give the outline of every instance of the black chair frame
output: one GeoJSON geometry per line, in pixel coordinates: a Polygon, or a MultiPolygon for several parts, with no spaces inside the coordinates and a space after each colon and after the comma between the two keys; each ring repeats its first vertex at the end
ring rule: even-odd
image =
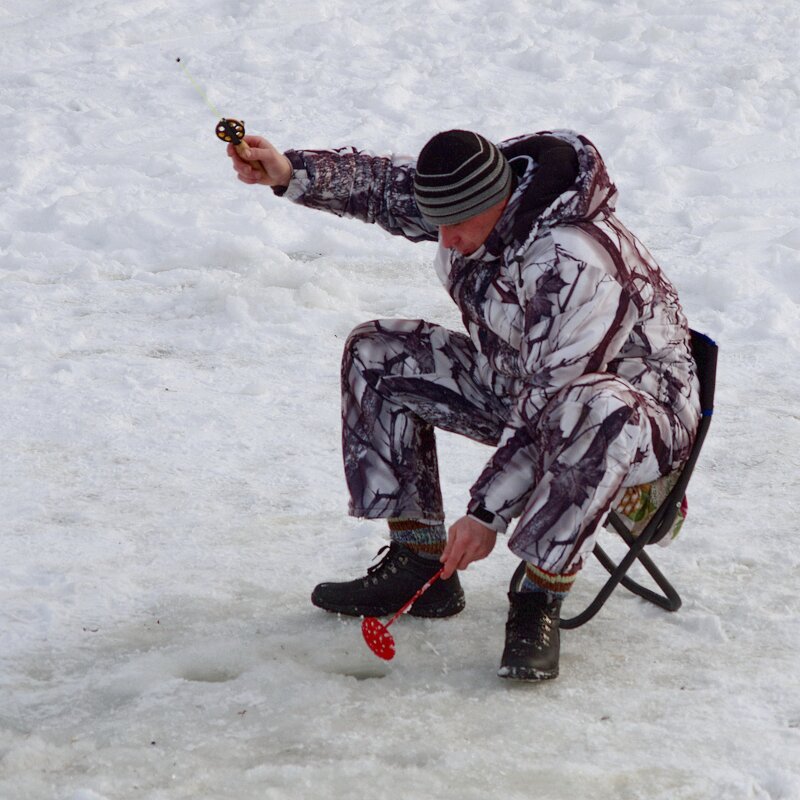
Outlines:
{"type": "MultiPolygon", "coordinates": [[[[691,344],[700,384],[700,395],[702,414],[693,448],[676,484],[638,536],[634,537],[616,511],[611,510],[606,521],[627,544],[629,550],[617,564],[597,542],[593,552],[610,576],[595,597],[583,611],[572,617],[560,620],[560,629],[572,629],[581,626],[595,616],[615,589],[620,584],[633,593],[670,612],[678,611],[682,602],[678,593],[644,550],[647,545],[657,543],[669,533],[681,504],[708,430],[713,413],[718,348],[715,342],[702,333],[691,330],[691,344]],[[661,591],[657,592],[634,580],[626,574],[636,560],[641,564],[661,591]]],[[[525,568],[525,562],[521,562],[512,580],[512,586],[516,586],[525,568]]]]}

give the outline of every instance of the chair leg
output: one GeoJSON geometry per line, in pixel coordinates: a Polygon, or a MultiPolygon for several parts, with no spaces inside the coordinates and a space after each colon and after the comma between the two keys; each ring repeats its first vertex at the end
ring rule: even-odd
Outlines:
{"type": "MultiPolygon", "coordinates": [[[[571,618],[561,619],[559,627],[563,629],[574,629],[584,624],[595,616],[615,589],[620,584],[633,593],[671,613],[678,610],[682,603],[680,596],[668,580],[644,551],[645,545],[650,541],[656,528],[648,526],[639,537],[634,538],[612,511],[609,521],[630,548],[618,564],[596,543],[593,552],[610,576],[593,600],[583,611],[571,618]],[[644,586],[626,575],[635,560],[640,562],[663,593],[663,595],[644,586]]],[[[514,592],[525,571],[525,562],[521,561],[513,575],[508,590],[514,592]]]]}
{"type": "Polygon", "coordinates": [[[637,557],[629,551],[618,565],[614,563],[600,546],[595,544],[594,553],[600,562],[610,574],[609,578],[589,605],[580,613],[571,618],[561,619],[559,625],[560,629],[574,629],[586,623],[596,615],[617,586],[623,579],[627,570],[637,557]]]}
{"type": "MultiPolygon", "coordinates": [[[[631,592],[668,611],[673,612],[678,610],[683,602],[675,589],[644,550],[645,546],[650,543],[656,531],[660,529],[664,523],[648,525],[638,538],[633,537],[616,512],[612,512],[609,517],[609,521],[617,532],[630,548],[636,550],[636,558],[650,575],[663,594],[658,593],[640,584],[626,575],[621,578],[620,583],[631,592]]],[[[614,568],[614,562],[606,556],[605,567],[611,574],[614,568]]],[[[671,525],[672,516],[666,522],[671,525]]]]}
{"type": "Polygon", "coordinates": [[[599,544],[595,544],[594,553],[600,562],[609,573],[610,577],[587,608],[576,616],[561,620],[559,628],[566,629],[577,628],[594,617],[617,586],[621,584],[630,591],[648,601],[668,611],[677,611],[681,605],[682,600],[675,589],[643,550],[646,542],[641,538],[634,539],[628,535],[624,537],[629,545],[629,550],[618,564],[609,557],[599,544]],[[663,595],[643,586],[625,575],[635,560],[639,560],[661,590],[663,595]]]}
{"type": "Polygon", "coordinates": [[[646,553],[640,553],[638,557],[639,562],[643,565],[664,594],[660,594],[640,584],[626,576],[620,581],[623,586],[633,593],[670,612],[675,612],[681,607],[682,601],[679,594],[646,553]]]}

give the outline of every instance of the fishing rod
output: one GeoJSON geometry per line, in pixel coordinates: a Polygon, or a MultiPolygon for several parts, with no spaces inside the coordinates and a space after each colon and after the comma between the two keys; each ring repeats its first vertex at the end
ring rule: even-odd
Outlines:
{"type": "Polygon", "coordinates": [[[232,144],[240,155],[247,160],[254,169],[264,172],[263,168],[259,162],[250,161],[247,157],[249,153],[249,146],[243,141],[245,134],[245,125],[244,120],[226,117],[217,110],[202,87],[194,78],[180,57],[176,57],[176,61],[182,68],[193,87],[211,110],[214,115],[220,118],[215,128],[215,134],[221,141],[232,144]]]}

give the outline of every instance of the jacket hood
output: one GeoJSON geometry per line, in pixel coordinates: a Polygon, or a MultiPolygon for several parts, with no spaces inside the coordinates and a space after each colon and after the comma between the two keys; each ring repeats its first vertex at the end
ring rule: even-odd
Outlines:
{"type": "Polygon", "coordinates": [[[585,137],[571,131],[547,131],[508,140],[498,144],[518,178],[516,191],[510,202],[514,207],[511,237],[518,246],[523,247],[543,228],[555,224],[567,224],[587,221],[614,210],[617,192],[607,173],[603,160],[594,145],[585,137]]]}

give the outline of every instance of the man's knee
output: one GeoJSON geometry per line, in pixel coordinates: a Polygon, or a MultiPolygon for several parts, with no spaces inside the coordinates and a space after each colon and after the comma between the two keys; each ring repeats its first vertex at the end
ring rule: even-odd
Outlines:
{"type": "Polygon", "coordinates": [[[354,364],[364,360],[358,356],[360,351],[365,348],[374,351],[380,348],[381,341],[385,338],[383,334],[383,320],[373,320],[358,324],[349,334],[344,346],[342,360],[342,370],[344,375],[354,364]]]}
{"type": "Polygon", "coordinates": [[[538,428],[549,428],[555,422],[569,422],[567,427],[572,428],[580,421],[597,422],[624,408],[634,412],[638,404],[635,392],[626,381],[608,373],[591,373],[570,381],[551,398],[539,415],[531,402],[530,414],[526,413],[526,417],[535,423],[538,428]]]}
{"type": "Polygon", "coordinates": [[[393,373],[411,358],[419,359],[430,350],[423,345],[428,340],[427,325],[423,320],[379,319],[361,323],[350,332],[344,346],[342,361],[342,376],[344,380],[354,369],[363,375],[376,379],[385,373],[393,373]]]}
{"type": "Polygon", "coordinates": [[[360,323],[349,334],[345,344],[345,353],[352,352],[366,342],[370,348],[375,350],[386,349],[392,350],[397,348],[398,344],[411,337],[423,335],[426,323],[421,320],[387,319],[379,319],[360,323]]]}
{"type": "Polygon", "coordinates": [[[345,355],[354,351],[363,340],[372,338],[380,334],[382,320],[372,320],[361,323],[351,330],[346,340],[344,349],[345,355]]]}

